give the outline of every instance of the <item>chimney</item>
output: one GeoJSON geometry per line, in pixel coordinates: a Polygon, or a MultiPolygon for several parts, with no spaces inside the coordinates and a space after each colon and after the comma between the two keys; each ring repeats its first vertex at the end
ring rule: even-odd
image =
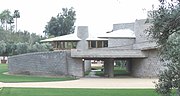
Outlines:
{"type": "Polygon", "coordinates": [[[88,26],[78,26],[77,31],[77,37],[83,40],[87,39],[89,36],[88,30],[88,26]]]}
{"type": "Polygon", "coordinates": [[[89,36],[88,30],[88,26],[78,26],[77,31],[77,37],[81,39],[81,41],[79,41],[77,45],[77,49],[84,50],[88,49],[88,42],[86,40],[89,36]]]}

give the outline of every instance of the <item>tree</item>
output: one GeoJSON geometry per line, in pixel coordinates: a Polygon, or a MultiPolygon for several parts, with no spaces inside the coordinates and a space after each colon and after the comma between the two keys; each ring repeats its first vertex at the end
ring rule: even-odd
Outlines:
{"type": "Polygon", "coordinates": [[[5,29],[6,31],[8,29],[7,25],[10,24],[10,30],[12,26],[11,25],[13,22],[14,24],[13,18],[10,11],[8,9],[3,11],[0,13],[1,25],[1,27],[5,29]]]}
{"type": "Polygon", "coordinates": [[[156,85],[156,91],[162,95],[163,96],[172,96],[172,94],[176,94],[176,96],[180,96],[180,54],[180,0],[172,0],[168,2],[169,1],[163,0],[159,0],[161,4],[160,5],[158,9],[159,10],[153,10],[151,15],[150,13],[150,15],[152,18],[152,25],[148,30],[151,36],[157,40],[157,44],[159,45],[160,53],[161,60],[165,62],[165,69],[160,73],[158,82],[156,85]],[[176,92],[174,93],[172,93],[172,89],[176,90],[176,92]]]}
{"type": "Polygon", "coordinates": [[[12,16],[11,16],[7,22],[10,26],[10,31],[13,31],[14,26],[11,25],[14,23],[14,20],[12,16]]]}
{"type": "Polygon", "coordinates": [[[44,33],[49,36],[53,35],[55,36],[59,36],[66,35],[72,33],[74,33],[75,27],[74,25],[76,18],[75,19],[76,13],[73,9],[73,7],[69,8],[71,9],[66,8],[62,8],[62,12],[57,15],[56,17],[52,17],[45,27],[44,33]]]}
{"type": "Polygon", "coordinates": [[[16,18],[16,33],[17,31],[17,18],[20,18],[20,14],[19,10],[15,10],[14,13],[13,18],[16,18]]]}
{"type": "Polygon", "coordinates": [[[16,50],[17,54],[23,54],[28,52],[28,43],[17,43],[16,46],[16,50]]]}
{"type": "Polygon", "coordinates": [[[3,60],[5,60],[5,56],[6,48],[6,43],[4,41],[0,41],[0,56],[3,56],[3,60]]]}
{"type": "Polygon", "coordinates": [[[37,42],[31,46],[29,46],[29,50],[28,48],[29,52],[42,52],[49,51],[53,51],[53,48],[50,44],[46,43],[41,44],[37,42]]]}

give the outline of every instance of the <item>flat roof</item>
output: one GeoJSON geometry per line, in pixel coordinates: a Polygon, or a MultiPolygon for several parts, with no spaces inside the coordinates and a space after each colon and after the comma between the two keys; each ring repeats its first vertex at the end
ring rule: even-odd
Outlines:
{"type": "Polygon", "coordinates": [[[95,37],[89,37],[85,40],[90,41],[107,41],[109,39],[95,37]]]}
{"type": "Polygon", "coordinates": [[[56,37],[43,40],[40,41],[42,42],[46,42],[59,41],[80,41],[81,39],[77,37],[77,34],[75,33],[71,34],[70,34],[56,37]]]}

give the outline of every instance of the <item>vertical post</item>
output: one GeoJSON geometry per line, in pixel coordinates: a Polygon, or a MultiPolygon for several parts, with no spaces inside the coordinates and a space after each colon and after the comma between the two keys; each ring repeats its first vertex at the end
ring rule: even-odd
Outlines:
{"type": "Polygon", "coordinates": [[[91,46],[91,41],[89,41],[89,46],[90,44],[89,48],[93,48],[91,46]]]}
{"type": "Polygon", "coordinates": [[[126,70],[127,68],[128,73],[131,73],[132,67],[131,69],[132,65],[131,62],[132,64],[132,59],[127,59],[126,70]]]}
{"type": "Polygon", "coordinates": [[[110,77],[110,78],[114,77],[114,59],[105,59],[104,62],[104,72],[105,76],[110,77]]]}
{"type": "Polygon", "coordinates": [[[107,60],[104,60],[104,76],[106,77],[107,76],[108,78],[108,65],[107,60]]]}
{"type": "Polygon", "coordinates": [[[16,18],[16,33],[17,31],[17,16],[16,18]]]}
{"type": "Polygon", "coordinates": [[[108,73],[110,78],[114,77],[114,60],[113,59],[109,59],[109,72],[108,73]]]}
{"type": "Polygon", "coordinates": [[[96,42],[96,47],[94,48],[98,48],[98,41],[94,41],[96,42]]]}
{"type": "Polygon", "coordinates": [[[83,77],[85,76],[85,61],[86,60],[82,59],[82,63],[83,61],[82,65],[83,77]]]}
{"type": "Polygon", "coordinates": [[[104,46],[104,41],[102,41],[102,49],[104,46]]]}

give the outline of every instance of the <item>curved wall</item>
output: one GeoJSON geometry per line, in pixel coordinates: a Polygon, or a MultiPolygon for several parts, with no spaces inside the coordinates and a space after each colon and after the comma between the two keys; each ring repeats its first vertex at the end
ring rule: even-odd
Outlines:
{"type": "Polygon", "coordinates": [[[20,55],[12,56],[8,58],[9,62],[8,66],[8,70],[10,74],[19,74],[32,75],[36,75],[53,76],[63,76],[67,75],[72,76],[79,76],[79,77],[83,76],[84,72],[83,74],[82,64],[83,64],[81,59],[74,59],[70,57],[70,51],[54,51],[50,52],[41,52],[24,54],[20,55]]]}

